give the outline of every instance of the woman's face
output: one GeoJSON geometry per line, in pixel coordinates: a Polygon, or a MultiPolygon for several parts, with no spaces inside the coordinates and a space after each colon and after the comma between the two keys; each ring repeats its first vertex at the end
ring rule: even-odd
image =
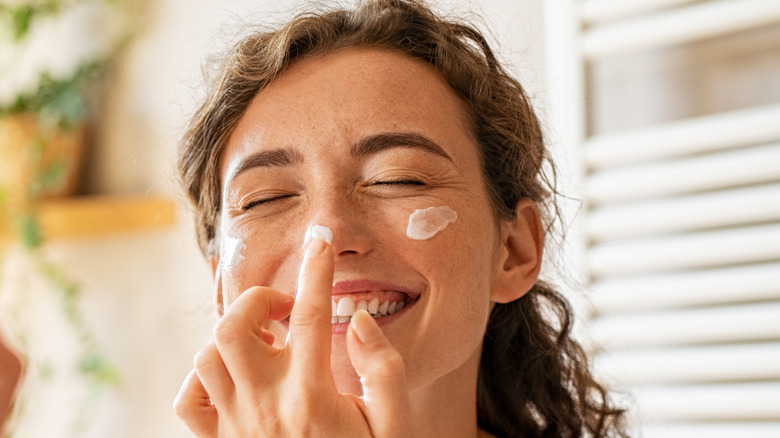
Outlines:
{"type": "MultiPolygon", "coordinates": [[[[491,307],[493,283],[501,264],[501,241],[481,172],[477,146],[466,125],[464,106],[445,82],[430,66],[394,53],[364,49],[350,49],[297,62],[254,99],[229,139],[221,164],[223,210],[219,229],[220,255],[213,260],[219,306],[228,306],[246,289],[260,284],[294,295],[306,229],[317,224],[332,229],[335,258],[334,299],[347,297],[355,301],[404,302],[403,310],[376,320],[404,358],[413,389],[450,378],[457,382],[464,370],[475,374],[484,331],[491,307]],[[458,218],[428,240],[415,240],[406,235],[411,213],[431,207],[449,207],[458,218]]],[[[346,323],[332,325],[332,370],[339,390],[359,393],[359,383],[350,365],[345,346],[346,323]]]]}

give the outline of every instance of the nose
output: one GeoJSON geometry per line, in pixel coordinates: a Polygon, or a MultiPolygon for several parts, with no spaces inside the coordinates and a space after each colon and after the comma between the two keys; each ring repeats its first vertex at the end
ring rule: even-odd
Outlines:
{"type": "Polygon", "coordinates": [[[362,209],[360,203],[347,193],[334,192],[326,196],[321,196],[311,205],[311,216],[308,224],[309,228],[318,225],[328,227],[333,233],[332,249],[337,258],[356,257],[367,254],[371,250],[373,238],[370,232],[370,225],[367,212],[362,209]]]}

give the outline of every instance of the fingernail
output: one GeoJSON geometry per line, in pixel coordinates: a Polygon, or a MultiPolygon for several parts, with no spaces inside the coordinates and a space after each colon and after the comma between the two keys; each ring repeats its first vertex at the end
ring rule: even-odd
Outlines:
{"type": "Polygon", "coordinates": [[[319,238],[311,239],[306,252],[307,257],[315,256],[320,254],[325,251],[326,246],[326,242],[319,238]]]}
{"type": "Polygon", "coordinates": [[[324,251],[326,242],[328,244],[332,243],[333,237],[332,231],[327,227],[319,225],[313,225],[307,230],[304,241],[304,245],[307,249],[307,255],[315,255],[324,251]]]}
{"type": "Polygon", "coordinates": [[[377,329],[376,323],[369,313],[364,309],[360,309],[355,311],[351,318],[349,327],[352,329],[362,344],[366,344],[372,337],[372,336],[377,329]]]}

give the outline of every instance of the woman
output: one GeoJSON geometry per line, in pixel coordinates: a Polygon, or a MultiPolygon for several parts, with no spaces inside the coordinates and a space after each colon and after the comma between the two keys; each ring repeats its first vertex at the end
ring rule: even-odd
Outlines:
{"type": "Polygon", "coordinates": [[[354,9],[302,15],[277,31],[251,35],[235,47],[225,60],[216,85],[191,122],[180,157],[180,174],[195,208],[199,243],[212,265],[219,321],[212,341],[200,351],[175,403],[177,413],[197,436],[553,437],[620,436],[622,411],[609,405],[606,391],[591,378],[582,349],[570,338],[571,313],[563,297],[538,279],[544,236],[553,219],[553,190],[541,170],[547,156],[539,124],[521,87],[497,62],[482,36],[471,27],[439,18],[418,1],[371,0],[354,9]]]}

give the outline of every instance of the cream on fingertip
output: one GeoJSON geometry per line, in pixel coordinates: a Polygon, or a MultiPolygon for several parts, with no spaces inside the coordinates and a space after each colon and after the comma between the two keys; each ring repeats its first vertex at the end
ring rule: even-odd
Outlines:
{"type": "Polygon", "coordinates": [[[333,238],[333,234],[331,229],[325,226],[319,225],[314,225],[308,228],[305,240],[305,242],[309,242],[310,240],[314,238],[322,240],[328,243],[328,244],[332,244],[333,238]]]}

